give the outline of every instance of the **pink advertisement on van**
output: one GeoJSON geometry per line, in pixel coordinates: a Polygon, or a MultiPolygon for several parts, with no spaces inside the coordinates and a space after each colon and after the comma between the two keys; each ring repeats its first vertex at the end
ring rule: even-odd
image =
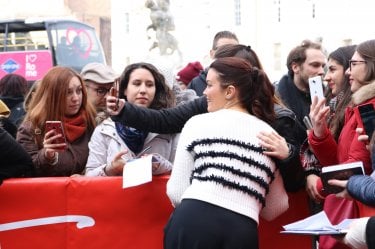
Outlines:
{"type": "Polygon", "coordinates": [[[0,60],[0,78],[7,74],[11,73],[18,74],[24,77],[29,81],[34,81],[42,78],[51,67],[53,66],[52,61],[52,56],[50,51],[19,51],[17,52],[7,52],[1,53],[0,60]]]}

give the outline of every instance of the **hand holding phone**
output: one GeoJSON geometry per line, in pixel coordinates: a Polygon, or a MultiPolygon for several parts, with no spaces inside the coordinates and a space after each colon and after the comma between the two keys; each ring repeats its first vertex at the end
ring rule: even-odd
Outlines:
{"type": "Polygon", "coordinates": [[[316,76],[308,79],[309,83],[309,87],[311,99],[311,102],[313,102],[314,97],[317,96],[319,100],[323,98],[324,98],[323,86],[322,77],[320,76],[316,76]]]}
{"type": "Polygon", "coordinates": [[[54,136],[59,135],[61,136],[57,138],[52,141],[53,144],[65,144],[60,147],[55,148],[58,150],[64,150],[66,149],[66,139],[62,123],[61,121],[46,121],[45,128],[46,133],[52,130],[54,131],[54,136]]]}
{"type": "Polygon", "coordinates": [[[117,98],[116,103],[115,112],[119,107],[119,97],[118,93],[119,89],[119,79],[116,79],[114,82],[113,86],[110,90],[110,95],[117,98]]]}
{"type": "Polygon", "coordinates": [[[372,103],[367,104],[358,106],[358,108],[360,116],[360,122],[362,122],[362,126],[367,136],[368,134],[369,140],[370,140],[374,131],[375,123],[375,112],[374,107],[372,103]]]}

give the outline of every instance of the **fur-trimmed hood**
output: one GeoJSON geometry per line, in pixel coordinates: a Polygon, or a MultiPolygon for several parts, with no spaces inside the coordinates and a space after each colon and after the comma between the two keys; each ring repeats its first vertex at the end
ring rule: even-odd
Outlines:
{"type": "Polygon", "coordinates": [[[352,101],[354,105],[358,105],[370,99],[375,97],[375,80],[368,84],[361,87],[352,95],[352,101]]]}

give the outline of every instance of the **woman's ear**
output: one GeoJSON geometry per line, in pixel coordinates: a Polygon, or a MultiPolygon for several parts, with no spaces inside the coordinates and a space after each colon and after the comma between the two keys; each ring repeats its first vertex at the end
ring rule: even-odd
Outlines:
{"type": "Polygon", "coordinates": [[[234,86],[233,85],[229,85],[226,90],[226,94],[225,98],[226,100],[230,100],[234,98],[235,96],[236,90],[234,86]]]}

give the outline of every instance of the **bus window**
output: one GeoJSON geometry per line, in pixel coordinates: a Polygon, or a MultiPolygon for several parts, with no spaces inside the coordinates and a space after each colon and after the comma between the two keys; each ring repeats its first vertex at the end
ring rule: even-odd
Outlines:
{"type": "Polygon", "coordinates": [[[64,19],[58,19],[44,20],[37,18],[36,19],[20,20],[8,20],[0,21],[0,78],[9,73],[16,73],[21,75],[31,82],[42,78],[51,67],[58,65],[70,67],[79,72],[87,63],[96,62],[106,64],[102,47],[93,27],[77,21],[64,19]]]}
{"type": "Polygon", "coordinates": [[[56,56],[56,64],[59,65],[69,66],[80,72],[85,65],[91,62],[100,62],[105,64],[102,48],[98,40],[94,29],[81,23],[69,22],[63,22],[59,23],[53,23],[49,24],[48,29],[51,35],[52,41],[56,56]]]}

